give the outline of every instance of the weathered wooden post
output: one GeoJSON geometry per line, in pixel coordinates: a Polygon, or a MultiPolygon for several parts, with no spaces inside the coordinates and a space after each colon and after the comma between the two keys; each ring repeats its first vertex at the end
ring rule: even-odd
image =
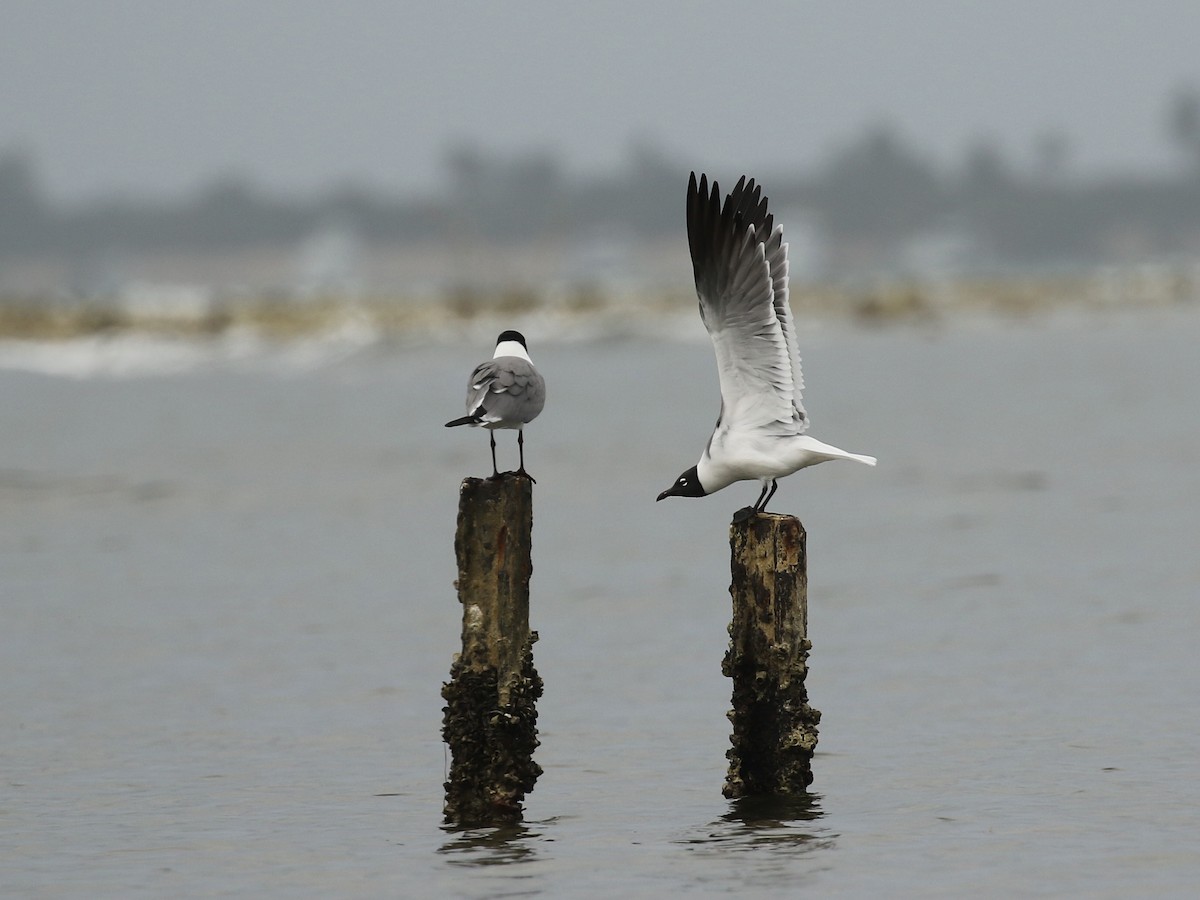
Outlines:
{"type": "Polygon", "coordinates": [[[807,612],[806,534],[798,518],[764,512],[730,524],[732,564],[730,645],[723,663],[723,674],[733,679],[731,748],[726,754],[730,764],[723,791],[725,797],[801,795],[812,781],[811,761],[817,741],[820,712],[809,706],[805,684],[808,651],[807,612]]]}
{"type": "Polygon", "coordinates": [[[445,784],[445,820],[462,825],[483,825],[520,821],[524,795],[531,790],[542,771],[531,757],[538,744],[536,703],[544,687],[533,665],[532,648],[538,634],[529,630],[529,584],[531,575],[532,483],[528,478],[507,472],[497,479],[466,478],[461,484],[455,546],[458,568],[457,593],[463,608],[462,649],[452,663],[450,681],[441,688],[444,700],[443,737],[452,752],[449,779],[445,784]]]}

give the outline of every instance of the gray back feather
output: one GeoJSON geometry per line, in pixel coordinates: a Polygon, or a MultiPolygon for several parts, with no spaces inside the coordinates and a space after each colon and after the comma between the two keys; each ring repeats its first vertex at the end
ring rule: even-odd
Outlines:
{"type": "Polygon", "coordinates": [[[545,380],[530,363],[523,359],[509,356],[487,360],[475,368],[468,381],[466,407],[469,415],[480,414],[481,407],[489,421],[522,424],[532,421],[543,410],[545,399],[545,380]]]}

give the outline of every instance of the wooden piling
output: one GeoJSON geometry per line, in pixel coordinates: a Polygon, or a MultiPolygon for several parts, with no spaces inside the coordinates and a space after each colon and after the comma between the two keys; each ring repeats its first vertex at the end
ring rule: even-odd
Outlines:
{"type": "Polygon", "coordinates": [[[728,715],[733,727],[730,750],[726,754],[730,762],[723,792],[726,797],[797,795],[804,793],[813,780],[811,761],[818,737],[819,711],[809,706],[805,684],[808,651],[812,648],[807,636],[806,534],[798,518],[764,512],[730,524],[732,616],[729,647],[723,663],[723,674],[733,679],[732,708],[728,715]]]}
{"type": "Polygon", "coordinates": [[[532,483],[528,478],[507,472],[498,479],[465,478],[461,486],[455,545],[458,568],[457,593],[463,608],[462,649],[453,660],[449,682],[443,685],[444,710],[442,734],[451,752],[450,776],[445,784],[444,814],[447,822],[463,825],[489,825],[521,820],[523,796],[532,789],[542,770],[531,757],[538,744],[536,703],[544,686],[533,665],[532,648],[538,634],[529,630],[529,584],[531,575],[532,483]]]}

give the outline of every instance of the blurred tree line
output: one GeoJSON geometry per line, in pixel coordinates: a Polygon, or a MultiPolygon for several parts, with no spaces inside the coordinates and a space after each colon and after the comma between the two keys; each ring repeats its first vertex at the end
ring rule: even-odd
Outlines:
{"type": "MultiPolygon", "coordinates": [[[[349,186],[306,200],[269,196],[244,179],[223,178],[188,200],[170,203],[117,198],[74,209],[55,208],[40,190],[34,159],[20,153],[0,154],[0,258],[77,255],[101,250],[201,252],[234,248],[293,245],[331,221],[349,224],[363,240],[382,245],[435,239],[515,242],[562,237],[584,239],[600,230],[634,236],[672,235],[682,231],[682,190],[690,163],[667,156],[649,143],[634,144],[623,171],[588,179],[570,177],[556,156],[538,151],[507,158],[467,144],[451,148],[445,156],[446,190],[438,196],[416,200],[394,199],[349,186]]],[[[968,149],[958,167],[938,167],[887,124],[871,126],[811,173],[786,169],[759,173],[776,209],[801,209],[833,246],[844,243],[886,248],[922,232],[967,233],[998,262],[1024,264],[1105,259],[1122,239],[1155,253],[1195,252],[1200,243],[1200,92],[1187,86],[1173,93],[1164,116],[1164,132],[1180,152],[1178,172],[1154,177],[1134,174],[1089,182],[1069,177],[1069,142],[1052,131],[1037,139],[1033,165],[1021,168],[1008,161],[995,143],[980,141],[968,149]]]]}

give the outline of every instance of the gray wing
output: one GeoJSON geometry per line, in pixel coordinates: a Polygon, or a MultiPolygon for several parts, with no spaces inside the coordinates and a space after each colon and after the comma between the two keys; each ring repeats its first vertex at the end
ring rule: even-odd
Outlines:
{"type": "Polygon", "coordinates": [[[467,415],[478,416],[486,423],[523,424],[532,421],[542,410],[545,400],[544,379],[529,362],[518,357],[505,356],[489,360],[477,366],[469,378],[466,401],[467,415]]]}
{"type": "Polygon", "coordinates": [[[722,421],[750,426],[783,423],[790,429],[804,430],[808,422],[800,400],[800,366],[788,297],[787,245],[782,242],[782,228],[775,228],[759,186],[743,177],[722,205],[717,183],[709,191],[706,175],[697,183],[694,172],[689,182],[687,209],[688,236],[701,314],[715,349],[722,399],[722,421]]]}
{"type": "Polygon", "coordinates": [[[804,384],[793,315],[790,309],[788,245],[782,241],[782,225],[777,225],[766,244],[766,257],[771,270],[774,309],[784,337],[792,373],[792,386],[793,418],[798,422],[800,432],[807,430],[809,420],[802,402],[804,384]]]}

